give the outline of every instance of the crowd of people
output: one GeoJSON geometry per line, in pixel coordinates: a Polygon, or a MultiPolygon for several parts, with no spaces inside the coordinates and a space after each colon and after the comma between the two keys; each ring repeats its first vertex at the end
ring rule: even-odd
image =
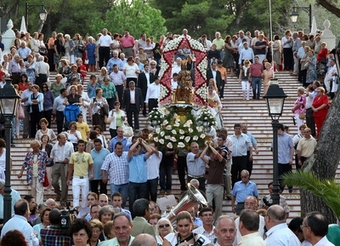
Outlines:
{"type": "MultiPolygon", "coordinates": [[[[256,184],[251,180],[253,157],[259,153],[256,139],[248,130],[246,124],[234,124],[234,134],[228,135],[220,113],[223,106],[221,101],[228,76],[238,76],[244,100],[259,100],[267,92],[270,82],[277,70],[290,70],[292,76],[296,75],[304,87],[298,88],[298,97],[292,109],[299,131],[294,138],[287,133],[284,126],[280,124],[278,132],[279,150],[279,176],[291,171],[295,155],[296,168],[299,169],[313,152],[329,107],[328,97],[318,79],[322,82],[330,96],[337,90],[337,71],[333,55],[327,51],[327,44],[320,42],[320,33],[315,36],[287,31],[282,39],[277,35],[271,43],[262,31],[255,31],[252,38],[250,32],[241,32],[223,39],[218,31],[211,42],[205,34],[197,39],[205,48],[208,60],[207,75],[207,103],[216,119],[218,128],[212,140],[200,147],[195,141],[190,144],[190,151],[178,153],[170,149],[160,151],[156,144],[147,140],[152,129],[147,128],[140,131],[139,120],[140,111],[145,116],[157,106],[160,95],[160,81],[159,74],[162,51],[168,42],[179,35],[162,36],[158,42],[142,33],[137,41],[127,30],[123,35],[110,33],[105,29],[95,37],[83,38],[77,33],[73,39],[67,34],[53,32],[45,44],[43,34],[18,34],[10,53],[1,57],[0,86],[4,85],[6,79],[9,75],[20,96],[24,118],[14,118],[13,134],[19,138],[21,121],[23,125],[23,138],[34,138],[18,176],[19,180],[26,169],[27,184],[31,187],[32,196],[22,201],[12,189],[12,204],[14,217],[3,226],[1,246],[8,240],[23,240],[30,245],[90,245],[132,245],[147,241],[149,245],[211,245],[246,245],[250,242],[259,245],[272,245],[282,238],[287,238],[287,245],[314,244],[321,240],[327,242],[326,237],[328,224],[321,213],[313,213],[300,220],[300,224],[290,231],[286,225],[289,209],[284,197],[280,195],[280,206],[272,205],[272,183],[268,184],[269,195],[260,199],[256,184]],[[176,215],[175,229],[167,216],[169,212],[165,208],[162,212],[157,204],[158,184],[160,194],[170,195],[172,187],[171,174],[176,159],[181,191],[185,194],[188,182],[202,193],[210,206],[203,208],[195,206],[176,215]],[[78,218],[70,224],[70,233],[60,226],[61,211],[55,208],[56,202],[52,199],[44,199],[53,189],[60,209],[67,208],[68,186],[72,186],[73,208],[77,208],[78,218]],[[232,211],[240,218],[235,220],[222,214],[223,199],[231,200],[232,211]],[[107,141],[104,135],[108,124],[111,140],[107,141]],[[135,134],[126,135],[129,124],[135,130],[135,134]],[[55,81],[48,81],[51,72],[56,72],[55,81]],[[57,126],[56,134],[49,126],[55,122],[57,126]],[[91,73],[89,82],[86,81],[87,72],[91,73]],[[124,209],[128,201],[130,210],[124,209]]],[[[176,89],[181,82],[178,77],[182,70],[189,71],[194,85],[195,75],[195,58],[190,50],[183,48],[175,54],[172,69],[172,88],[176,89]]],[[[0,141],[0,177],[4,178],[5,141],[0,141]]],[[[182,36],[190,39],[187,29],[183,29],[182,36]]],[[[280,193],[284,192],[284,183],[280,179],[280,193]]],[[[5,188],[0,179],[0,193],[5,188]]]]}

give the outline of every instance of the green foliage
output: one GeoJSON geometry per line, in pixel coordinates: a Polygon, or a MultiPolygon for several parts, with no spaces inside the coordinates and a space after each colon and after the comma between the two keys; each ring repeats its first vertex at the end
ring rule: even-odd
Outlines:
{"type": "Polygon", "coordinates": [[[303,189],[310,191],[314,195],[321,198],[326,205],[331,209],[339,221],[340,219],[340,185],[333,180],[321,180],[315,176],[312,172],[308,172],[299,172],[287,174],[284,177],[284,181],[286,185],[291,186],[297,186],[303,189]]]}

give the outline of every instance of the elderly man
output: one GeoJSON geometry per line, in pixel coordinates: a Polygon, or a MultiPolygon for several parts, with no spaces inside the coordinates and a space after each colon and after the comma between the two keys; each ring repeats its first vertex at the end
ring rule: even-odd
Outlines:
{"type": "Polygon", "coordinates": [[[127,117],[128,122],[130,126],[132,126],[135,130],[139,130],[139,112],[144,106],[143,97],[142,92],[140,88],[136,88],[135,82],[133,81],[129,81],[129,88],[124,91],[123,101],[122,106],[126,109],[127,117]],[[134,115],[134,125],[132,122],[132,115],[134,115]]]}
{"type": "Polygon", "coordinates": [[[298,165],[301,166],[302,166],[307,159],[313,154],[317,144],[317,141],[311,135],[311,129],[307,127],[307,128],[304,129],[304,136],[299,141],[297,147],[298,155],[297,153],[298,161],[298,165]]]}
{"type": "Polygon", "coordinates": [[[39,245],[39,241],[35,234],[33,229],[29,223],[28,224],[27,220],[29,217],[30,213],[29,206],[28,202],[25,200],[20,200],[15,203],[14,208],[15,215],[11,219],[6,222],[1,231],[1,238],[9,231],[13,230],[17,230],[21,231],[25,238],[25,239],[29,246],[37,246],[39,245]]]}
{"type": "Polygon", "coordinates": [[[18,84],[21,80],[21,75],[20,77],[21,71],[21,67],[19,63],[20,59],[20,57],[17,53],[9,63],[8,68],[8,72],[11,76],[12,82],[12,84],[18,84]]]}
{"type": "Polygon", "coordinates": [[[116,131],[117,132],[117,136],[113,137],[110,142],[110,150],[111,154],[115,149],[117,141],[118,142],[120,142],[123,146],[123,150],[125,151],[129,151],[128,140],[125,136],[124,138],[124,131],[122,127],[118,127],[116,131]]]}
{"type": "MultiPolygon", "coordinates": [[[[250,210],[256,212],[257,208],[257,201],[256,197],[252,196],[248,196],[245,201],[244,203],[244,210],[242,210],[241,213],[242,215],[242,211],[246,210],[250,210]]],[[[258,220],[257,221],[257,227],[256,232],[258,232],[258,235],[262,238],[264,237],[265,229],[264,231],[265,226],[265,222],[264,217],[260,215],[258,220]]],[[[237,230],[236,236],[234,242],[233,246],[239,245],[242,235],[240,230],[237,230]]],[[[240,217],[239,217],[235,220],[235,224],[238,229],[240,225],[240,217]]]]}
{"type": "Polygon", "coordinates": [[[24,59],[22,60],[27,61],[27,57],[30,53],[31,55],[31,49],[26,46],[26,42],[25,41],[21,41],[20,46],[18,50],[18,53],[21,59],[24,59]]]}
{"type": "Polygon", "coordinates": [[[99,51],[99,65],[101,69],[105,63],[107,66],[110,56],[110,47],[112,46],[113,42],[113,41],[111,37],[108,33],[108,31],[105,27],[102,31],[102,35],[100,37],[98,41],[99,51]]]}
{"type": "MultiPolygon", "coordinates": [[[[247,135],[249,138],[252,144],[253,149],[253,153],[255,150],[255,154],[258,155],[259,153],[259,152],[256,139],[255,138],[248,130],[246,122],[241,124],[241,129],[242,133],[247,135]]],[[[253,166],[253,161],[250,157],[250,147],[248,147],[247,152],[247,164],[246,168],[249,172],[250,177],[252,172],[253,166]]]]}
{"type": "Polygon", "coordinates": [[[132,224],[129,216],[124,213],[120,213],[116,215],[115,215],[113,219],[113,226],[115,233],[115,238],[108,240],[104,241],[101,245],[102,246],[110,246],[114,245],[123,246],[130,246],[134,239],[134,238],[135,237],[131,236],[132,228],[132,224]]]}
{"type": "Polygon", "coordinates": [[[330,242],[329,242],[326,236],[328,232],[328,223],[325,217],[321,213],[317,212],[310,212],[303,220],[303,222],[301,226],[305,240],[313,245],[328,246],[333,246],[335,245],[330,242]]]}
{"type": "Polygon", "coordinates": [[[155,237],[155,232],[151,224],[150,225],[147,221],[149,218],[150,214],[149,205],[149,201],[146,199],[142,198],[136,200],[133,205],[133,212],[135,216],[135,217],[132,222],[133,227],[132,230],[131,235],[133,236],[137,236],[140,234],[145,233],[150,234],[150,235],[155,237]]]}
{"type": "MultiPolygon", "coordinates": [[[[0,180],[0,224],[3,224],[4,214],[4,198],[5,192],[4,194],[5,188],[5,180],[1,179],[0,180]]],[[[13,210],[15,203],[21,199],[20,195],[17,191],[12,188],[11,189],[11,214],[13,214],[13,210]]]]}
{"type": "Polygon", "coordinates": [[[262,236],[259,232],[259,219],[260,215],[256,213],[256,211],[248,209],[246,209],[241,212],[241,214],[239,218],[240,223],[239,224],[238,230],[242,236],[238,246],[247,246],[251,245],[256,246],[266,246],[262,236]]]}
{"type": "Polygon", "coordinates": [[[255,183],[249,180],[249,173],[246,169],[241,172],[241,181],[236,182],[233,188],[232,195],[233,193],[232,202],[232,211],[238,215],[239,215],[241,211],[244,207],[246,199],[249,196],[253,196],[258,197],[258,191],[255,183]],[[236,208],[235,205],[235,200],[237,203],[236,208]]]}
{"type": "Polygon", "coordinates": [[[301,244],[299,240],[295,234],[289,229],[286,223],[286,214],[284,209],[279,205],[272,205],[267,211],[267,215],[265,218],[266,229],[268,230],[266,233],[267,237],[265,241],[266,245],[287,246],[300,246],[301,244]]]}
{"type": "Polygon", "coordinates": [[[133,56],[133,48],[135,44],[135,42],[134,37],[130,35],[129,30],[125,30],[124,32],[124,36],[122,37],[120,41],[121,41],[122,53],[123,53],[128,57],[133,56]]]}
{"type": "Polygon", "coordinates": [[[141,234],[137,236],[136,236],[131,245],[132,246],[157,246],[157,244],[155,238],[148,234],[141,234]]]}
{"type": "Polygon", "coordinates": [[[200,157],[201,153],[199,150],[199,146],[197,142],[192,142],[190,146],[192,151],[188,153],[186,157],[187,165],[187,174],[188,172],[187,179],[188,184],[192,179],[196,179],[198,180],[200,185],[199,189],[205,192],[205,180],[206,165],[204,161],[200,157]]]}
{"type": "Polygon", "coordinates": [[[324,84],[326,88],[328,94],[329,93],[332,91],[333,84],[334,78],[337,74],[337,68],[335,58],[331,58],[329,63],[330,65],[325,76],[324,80],[324,84]]]}
{"type": "MultiPolygon", "coordinates": [[[[124,88],[125,90],[126,78],[125,74],[121,71],[119,69],[119,65],[115,64],[114,63],[112,67],[112,71],[110,74],[110,78],[112,83],[115,85],[118,95],[119,102],[122,103],[123,93],[124,88]]],[[[117,59],[121,62],[121,61],[118,57],[117,59]]],[[[113,59],[112,57],[110,60],[113,59]]]]}
{"type": "Polygon", "coordinates": [[[218,218],[216,222],[216,226],[214,230],[214,233],[217,239],[217,241],[214,246],[232,246],[235,238],[237,229],[233,218],[227,215],[223,215],[218,218]]]}
{"type": "Polygon", "coordinates": [[[56,208],[56,203],[54,199],[50,198],[48,199],[47,199],[45,203],[46,203],[47,207],[51,209],[51,210],[55,208],[56,208]]]}
{"type": "Polygon", "coordinates": [[[114,65],[117,65],[118,70],[122,71],[123,69],[124,64],[122,60],[120,59],[118,55],[119,55],[118,51],[113,51],[113,57],[107,61],[106,67],[109,72],[110,73],[114,71],[113,68],[114,65]]]}
{"type": "Polygon", "coordinates": [[[43,56],[39,56],[35,68],[35,73],[36,77],[35,84],[39,85],[40,89],[42,89],[42,85],[43,83],[48,81],[48,78],[50,74],[50,68],[48,63],[44,62],[44,58],[43,56]]]}

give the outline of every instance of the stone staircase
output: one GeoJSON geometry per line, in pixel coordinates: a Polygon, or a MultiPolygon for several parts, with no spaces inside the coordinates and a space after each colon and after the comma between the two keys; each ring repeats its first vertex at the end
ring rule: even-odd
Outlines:
{"type": "MultiPolygon", "coordinates": [[[[242,100],[241,85],[235,77],[229,77],[225,90],[224,99],[222,100],[223,108],[222,112],[225,126],[230,134],[233,134],[233,124],[246,122],[248,126],[248,131],[254,135],[257,141],[260,152],[259,155],[254,156],[254,162],[253,173],[251,178],[257,185],[261,197],[267,194],[267,184],[272,181],[273,174],[272,173],[272,154],[270,147],[272,140],[272,129],[271,122],[266,105],[265,100],[254,100],[246,101],[242,100]]],[[[276,75],[280,85],[288,96],[285,103],[283,115],[280,119],[280,122],[290,127],[290,134],[295,135],[297,131],[297,127],[293,125],[291,109],[296,99],[296,92],[299,85],[295,77],[286,72],[278,72],[276,75]]],[[[12,175],[11,181],[12,187],[18,191],[23,195],[29,194],[31,188],[27,186],[25,176],[18,180],[17,177],[26,153],[29,149],[30,140],[20,138],[15,140],[16,147],[11,148],[11,154],[13,161],[13,167],[11,171],[12,175]]],[[[286,189],[283,194],[286,198],[291,211],[290,218],[300,215],[300,198],[298,189],[294,188],[293,193],[289,194],[286,189]]],[[[176,169],[173,173],[173,182],[172,191],[174,195],[180,195],[180,187],[176,169]]],[[[225,200],[223,210],[226,213],[231,213],[231,201],[225,200]]],[[[140,115],[140,121],[141,129],[148,126],[146,118],[140,115]]],[[[69,186],[69,200],[72,201],[72,190],[69,186]]],[[[45,194],[45,199],[50,197],[55,198],[55,194],[45,194]]],[[[105,134],[108,139],[111,136],[107,130],[105,134]]],[[[50,81],[54,81],[54,75],[50,75],[50,81]]],[[[56,131],[56,125],[52,124],[51,128],[56,131]]],[[[89,73],[85,81],[89,81],[89,73]]]]}

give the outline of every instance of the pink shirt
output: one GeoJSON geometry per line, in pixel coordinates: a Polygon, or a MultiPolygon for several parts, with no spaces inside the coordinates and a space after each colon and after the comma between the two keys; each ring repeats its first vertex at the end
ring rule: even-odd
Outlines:
{"type": "Polygon", "coordinates": [[[250,68],[249,72],[251,73],[251,77],[261,77],[263,71],[263,67],[262,64],[258,63],[253,63],[250,67],[250,68]]]}
{"type": "Polygon", "coordinates": [[[130,48],[134,46],[134,37],[130,35],[129,36],[125,37],[127,36],[123,36],[121,39],[122,47],[125,48],[130,48]]]}

